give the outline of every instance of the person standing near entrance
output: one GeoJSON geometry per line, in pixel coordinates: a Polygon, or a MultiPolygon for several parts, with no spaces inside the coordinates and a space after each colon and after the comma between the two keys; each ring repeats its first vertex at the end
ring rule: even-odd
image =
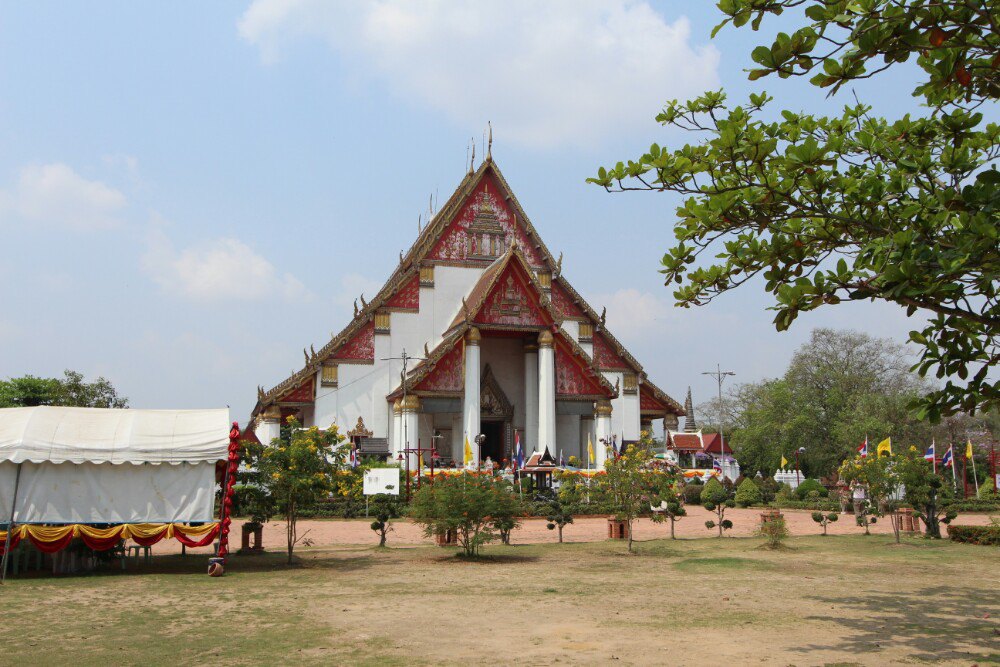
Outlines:
{"type": "Polygon", "coordinates": [[[852,485],[852,493],[853,507],[855,516],[861,516],[863,512],[866,498],[866,492],[864,486],[856,481],[852,485]]]}

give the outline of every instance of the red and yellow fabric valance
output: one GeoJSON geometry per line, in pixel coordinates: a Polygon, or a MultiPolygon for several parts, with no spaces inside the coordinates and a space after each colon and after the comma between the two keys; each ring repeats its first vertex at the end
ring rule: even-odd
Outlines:
{"type": "MultiPolygon", "coordinates": [[[[220,525],[217,521],[197,526],[190,526],[182,524],[122,524],[103,529],[84,524],[71,524],[60,526],[44,526],[27,524],[15,526],[10,541],[10,548],[16,547],[21,539],[29,539],[36,548],[46,553],[53,553],[67,547],[74,538],[81,538],[86,546],[97,551],[112,549],[120,540],[131,539],[142,546],[150,546],[165,538],[175,538],[185,546],[193,548],[207,546],[217,537],[220,525]]],[[[8,533],[0,530],[0,553],[6,548],[8,533]]]]}

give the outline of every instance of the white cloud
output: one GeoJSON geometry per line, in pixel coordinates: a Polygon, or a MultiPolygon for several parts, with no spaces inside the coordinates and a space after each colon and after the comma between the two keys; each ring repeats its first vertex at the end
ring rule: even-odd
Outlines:
{"type": "Polygon", "coordinates": [[[388,0],[352,3],[330,3],[323,0],[255,0],[237,23],[242,38],[257,46],[265,63],[277,60],[286,46],[300,38],[320,38],[351,62],[352,70],[381,79],[392,93],[439,111],[477,134],[489,118],[501,136],[529,146],[589,145],[605,137],[652,126],[652,117],[668,98],[684,98],[718,86],[718,53],[713,47],[691,45],[689,21],[683,16],[671,22],[642,0],[518,0],[496,1],[388,0]]]}
{"type": "Polygon", "coordinates": [[[85,179],[63,162],[43,165],[29,165],[21,169],[17,183],[10,190],[0,191],[0,221],[11,218],[63,227],[83,231],[105,229],[118,225],[121,221],[117,216],[126,206],[126,196],[119,191],[99,181],[85,179]]]}
{"type": "Polygon", "coordinates": [[[143,268],[166,293],[197,301],[235,300],[250,301],[275,297],[288,301],[301,301],[309,298],[310,294],[299,280],[289,273],[280,274],[273,264],[241,241],[233,238],[221,238],[206,240],[178,250],[160,230],[150,232],[147,251],[143,258],[143,268]]]}

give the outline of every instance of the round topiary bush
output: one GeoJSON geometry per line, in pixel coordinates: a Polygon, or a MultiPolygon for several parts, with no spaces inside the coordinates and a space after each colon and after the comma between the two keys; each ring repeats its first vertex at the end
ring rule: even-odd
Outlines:
{"type": "Polygon", "coordinates": [[[800,501],[810,497],[810,492],[817,491],[817,497],[828,497],[828,490],[816,479],[809,478],[802,481],[795,490],[795,494],[800,501]]]}
{"type": "Polygon", "coordinates": [[[735,503],[741,507],[748,507],[752,505],[760,505],[763,501],[763,497],[760,489],[754,481],[750,478],[744,478],[742,482],[738,485],[735,496],[735,503]]]}

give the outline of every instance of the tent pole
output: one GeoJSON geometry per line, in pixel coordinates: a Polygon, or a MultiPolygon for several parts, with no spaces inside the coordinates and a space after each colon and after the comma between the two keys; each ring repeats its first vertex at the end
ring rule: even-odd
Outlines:
{"type": "Polygon", "coordinates": [[[11,544],[13,537],[14,517],[21,473],[23,463],[18,463],[16,472],[13,496],[7,531],[7,538],[5,542],[2,558],[2,562],[0,562],[0,585],[4,584],[7,570],[8,555],[11,549],[11,544]]]}

